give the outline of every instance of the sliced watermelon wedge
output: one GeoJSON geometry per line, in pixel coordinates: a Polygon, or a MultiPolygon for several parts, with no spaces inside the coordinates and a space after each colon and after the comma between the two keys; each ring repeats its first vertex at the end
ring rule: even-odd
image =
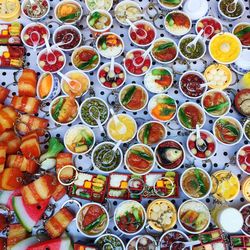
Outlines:
{"type": "Polygon", "coordinates": [[[0,191],[0,204],[2,204],[6,206],[10,209],[13,210],[12,202],[12,198],[13,196],[17,196],[21,194],[19,189],[14,191],[9,191],[3,190],[5,191],[0,191]]]}
{"type": "Polygon", "coordinates": [[[38,242],[39,242],[38,238],[34,236],[23,240],[19,242],[15,245],[10,247],[10,250],[27,250],[29,246],[30,246],[38,242]]]}
{"type": "Polygon", "coordinates": [[[45,211],[49,203],[49,199],[45,200],[41,202],[37,205],[28,205],[24,203],[22,196],[17,196],[12,198],[12,202],[14,211],[20,222],[25,228],[28,232],[31,232],[33,228],[36,224],[41,218],[45,211]]]}
{"type": "Polygon", "coordinates": [[[66,235],[65,235],[60,238],[52,239],[47,241],[36,243],[35,244],[28,247],[27,250],[73,250],[73,249],[70,238],[66,235]]]}

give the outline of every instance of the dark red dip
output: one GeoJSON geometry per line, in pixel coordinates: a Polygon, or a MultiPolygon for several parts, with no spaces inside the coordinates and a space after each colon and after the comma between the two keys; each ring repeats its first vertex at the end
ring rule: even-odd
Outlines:
{"type": "MultiPolygon", "coordinates": [[[[181,233],[177,232],[170,232],[166,234],[160,242],[160,250],[169,250],[172,243],[176,241],[188,242],[187,241],[187,239],[181,233]]],[[[176,243],[172,245],[172,250],[186,250],[190,248],[183,248],[183,244],[180,243],[176,244],[176,243]]]]}
{"type": "Polygon", "coordinates": [[[72,36],[70,35],[65,35],[68,34],[72,34],[74,38],[73,39],[71,42],[65,45],[59,46],[60,48],[65,49],[72,49],[76,47],[79,43],[80,39],[80,36],[78,32],[74,29],[67,28],[62,30],[61,30],[56,33],[55,40],[56,43],[63,42],[67,43],[68,42],[72,39],[72,36]]]}

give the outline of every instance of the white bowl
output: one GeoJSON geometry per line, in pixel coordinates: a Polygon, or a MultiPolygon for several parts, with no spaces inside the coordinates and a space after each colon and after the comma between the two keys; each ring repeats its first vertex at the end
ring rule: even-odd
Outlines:
{"type": "Polygon", "coordinates": [[[157,66],[158,67],[151,68],[144,77],[144,85],[147,90],[152,93],[157,94],[161,94],[167,92],[172,85],[174,81],[174,77],[172,72],[169,68],[165,67],[161,67],[157,66]],[[150,90],[150,86],[149,88],[147,78],[151,73],[153,69],[154,70],[155,69],[161,69],[166,70],[168,71],[170,75],[172,80],[170,85],[164,90],[160,92],[154,91],[153,92],[153,87],[151,86],[152,87],[150,90]]]}
{"type": "Polygon", "coordinates": [[[162,4],[160,0],[157,0],[158,4],[163,8],[169,10],[173,10],[178,8],[182,5],[184,0],[181,0],[179,4],[177,5],[172,7],[168,7],[163,4],[162,4]]]}
{"type": "MultiPolygon", "coordinates": [[[[135,245],[137,248],[134,249],[138,249],[137,244],[138,244],[139,240],[142,238],[146,238],[152,241],[155,245],[155,247],[157,246],[157,243],[155,239],[150,235],[137,235],[135,236],[129,240],[129,241],[126,246],[126,250],[129,250],[129,246],[134,240],[135,242],[136,245],[135,245]]],[[[156,250],[157,248],[154,249],[156,250]]],[[[150,247],[149,249],[151,249],[150,247]]]]}
{"type": "Polygon", "coordinates": [[[243,136],[243,129],[241,124],[236,118],[229,116],[223,116],[214,121],[213,126],[213,133],[217,141],[222,144],[226,146],[233,146],[239,143],[241,140],[243,136]],[[229,118],[235,122],[237,124],[240,131],[240,136],[237,142],[231,144],[227,144],[220,141],[215,134],[215,127],[218,120],[222,119],[226,119],[229,118]]]}
{"type": "Polygon", "coordinates": [[[66,63],[66,57],[63,51],[59,49],[52,48],[52,51],[56,51],[54,50],[60,51],[61,55],[63,56],[64,60],[63,66],[58,70],[56,71],[45,71],[45,70],[41,68],[39,64],[41,55],[45,53],[47,50],[47,48],[43,48],[45,49],[41,50],[37,56],[37,60],[36,62],[38,67],[42,72],[46,72],[55,73],[62,70],[65,67],[66,63]]]}
{"type": "MultiPolygon", "coordinates": [[[[190,234],[199,234],[205,231],[208,227],[210,223],[211,219],[210,213],[208,207],[202,202],[198,200],[191,199],[186,201],[181,204],[178,210],[178,221],[182,228],[183,229],[189,233],[190,234]],[[190,202],[193,202],[198,203],[204,207],[204,211],[206,211],[207,215],[208,222],[206,226],[201,230],[196,232],[194,231],[187,230],[182,224],[181,222],[180,215],[181,209],[188,203],[190,202]]],[[[193,207],[193,210],[197,209],[197,207],[193,207]]]]}
{"type": "Polygon", "coordinates": [[[105,234],[104,234],[100,236],[96,239],[94,243],[96,244],[98,241],[99,240],[104,237],[109,236],[111,236],[115,238],[120,242],[122,246],[122,250],[125,250],[125,246],[122,240],[117,236],[113,234],[107,234],[109,233],[105,234]]]}
{"type": "Polygon", "coordinates": [[[22,15],[23,15],[27,18],[33,21],[37,21],[45,18],[48,14],[50,10],[50,1],[46,0],[48,7],[48,8],[45,14],[42,16],[38,18],[29,17],[29,16],[25,14],[24,9],[24,8],[26,4],[29,0],[24,0],[23,2],[22,0],[21,9],[22,15]]]}
{"type": "Polygon", "coordinates": [[[250,125],[250,120],[246,120],[246,121],[243,126],[243,133],[246,139],[250,142],[250,138],[246,135],[245,128],[246,130],[246,126],[249,122],[250,125]]]}
{"type": "MultiPolygon", "coordinates": [[[[76,215],[76,226],[80,233],[84,236],[88,238],[95,238],[104,236],[105,234],[103,235],[103,234],[107,229],[109,225],[109,215],[105,207],[98,203],[92,202],[88,202],[79,209],[76,215]],[[102,210],[106,213],[107,219],[107,224],[104,229],[103,231],[102,231],[98,234],[94,235],[90,235],[86,234],[81,230],[79,225],[78,224],[78,217],[79,217],[81,212],[86,206],[90,206],[91,205],[96,205],[102,208],[102,210]]],[[[98,240],[100,238],[96,239],[98,240]]]]}
{"type": "Polygon", "coordinates": [[[96,170],[102,172],[100,173],[108,174],[112,173],[118,170],[122,164],[123,162],[123,153],[119,146],[118,149],[118,150],[121,156],[121,158],[120,162],[117,167],[116,167],[112,170],[108,171],[104,171],[102,170],[98,167],[96,165],[94,161],[94,154],[99,147],[103,145],[112,145],[114,148],[115,144],[115,143],[107,141],[106,142],[102,142],[97,144],[93,150],[91,154],[91,161],[93,166],[96,170]]]}
{"type": "MultiPolygon", "coordinates": [[[[233,27],[232,34],[234,34],[236,28],[241,25],[248,25],[246,26],[250,27],[250,23],[248,22],[239,22],[233,27]]],[[[241,46],[244,48],[250,48],[250,44],[249,46],[243,45],[241,46]]]]}
{"type": "Polygon", "coordinates": [[[167,64],[171,63],[177,59],[179,51],[178,47],[175,41],[170,38],[162,37],[163,38],[159,38],[153,41],[153,44],[159,41],[171,42],[174,43],[174,47],[175,47],[177,52],[175,58],[172,59],[172,60],[165,62],[159,60],[153,55],[152,51],[152,49],[150,53],[153,59],[157,62],[161,64],[167,64]]]}
{"type": "MultiPolygon", "coordinates": [[[[126,143],[130,141],[135,137],[137,130],[137,125],[134,119],[134,117],[133,119],[130,115],[126,114],[116,114],[116,117],[123,116],[125,116],[132,121],[133,124],[134,122],[135,130],[132,137],[128,140],[124,141],[122,141],[122,143],[126,143]]],[[[111,121],[115,118],[111,117],[107,124],[107,133],[109,137],[110,138],[114,141],[116,142],[119,140],[114,139],[111,135],[109,130],[111,129],[109,128],[111,121]]]]}
{"type": "MultiPolygon", "coordinates": [[[[208,135],[213,138],[213,142],[215,145],[214,153],[213,151],[212,154],[208,157],[202,158],[198,157],[192,153],[190,149],[188,144],[191,138],[191,136],[192,136],[197,132],[195,131],[194,131],[191,133],[189,135],[186,142],[186,146],[190,155],[196,159],[201,160],[207,160],[214,156],[214,155],[217,151],[217,141],[215,137],[212,133],[207,130],[202,129],[200,130],[201,134],[202,132],[208,135]]],[[[195,136],[196,138],[196,135],[195,136]]]]}
{"type": "Polygon", "coordinates": [[[75,49],[74,50],[71,57],[71,61],[74,68],[77,70],[85,72],[91,72],[93,71],[99,66],[100,62],[100,55],[98,51],[94,48],[90,46],[81,46],[75,49]],[[80,69],[74,64],[73,59],[78,50],[84,49],[82,48],[89,49],[95,51],[98,56],[98,62],[94,68],[87,70],[82,70],[80,69]]]}
{"type": "Polygon", "coordinates": [[[151,172],[155,165],[155,154],[151,147],[147,145],[140,143],[136,144],[134,144],[128,148],[125,154],[124,159],[125,162],[124,162],[129,172],[130,172],[134,175],[136,175],[140,176],[148,174],[150,172],[151,172]],[[139,147],[137,146],[141,146],[146,148],[151,152],[153,159],[151,168],[147,171],[143,173],[138,173],[131,170],[128,163],[127,164],[127,159],[129,151],[135,147],[139,147]]]}
{"type": "Polygon", "coordinates": [[[69,24],[65,25],[64,25],[57,27],[53,33],[53,43],[56,44],[56,36],[58,32],[63,30],[66,29],[72,29],[78,33],[80,38],[80,39],[77,45],[74,47],[70,49],[66,49],[59,47],[61,50],[66,51],[71,51],[78,47],[81,44],[82,40],[82,35],[79,29],[76,27],[72,25],[67,25],[69,24]]]}
{"type": "Polygon", "coordinates": [[[200,200],[204,199],[209,196],[210,193],[212,188],[212,182],[211,178],[207,172],[204,169],[200,168],[196,168],[200,171],[208,178],[209,182],[209,188],[207,192],[204,196],[198,198],[192,197],[189,193],[188,194],[185,190],[183,186],[183,179],[185,175],[188,171],[196,169],[195,167],[193,167],[186,169],[181,175],[180,179],[180,183],[181,189],[186,196],[190,199],[200,200]]]}
{"type": "MultiPolygon", "coordinates": [[[[249,207],[250,205],[249,203],[244,205],[239,209],[240,213],[245,207],[249,207]]],[[[250,237],[250,234],[246,233],[242,228],[241,231],[241,232],[247,236],[250,237]]],[[[244,223],[245,225],[245,222],[244,223]]]]}
{"type": "Polygon", "coordinates": [[[150,22],[142,20],[139,20],[133,23],[135,26],[139,24],[145,24],[151,27],[151,29],[153,29],[155,34],[154,39],[148,44],[144,44],[144,45],[136,43],[131,37],[131,33],[133,29],[132,29],[131,25],[128,31],[128,36],[131,42],[136,45],[136,46],[145,48],[146,47],[150,46],[154,41],[157,35],[157,31],[154,25],[153,26],[150,22]]]}
{"type": "Polygon", "coordinates": [[[80,124],[76,125],[75,125],[69,128],[68,129],[65,133],[64,136],[64,144],[67,150],[74,155],[82,155],[86,154],[91,151],[95,144],[95,135],[91,128],[88,127],[84,125],[78,125],[80,124]],[[75,129],[79,129],[80,128],[85,129],[91,132],[92,133],[93,141],[92,145],[91,146],[87,151],[78,153],[71,150],[69,148],[67,145],[67,137],[70,132],[71,131],[75,129]]]}
{"type": "Polygon", "coordinates": [[[238,0],[238,2],[242,7],[242,14],[240,16],[234,17],[230,17],[224,14],[221,9],[220,7],[220,3],[224,0],[220,0],[218,4],[218,10],[221,16],[226,19],[228,20],[232,20],[231,21],[241,18],[244,14],[245,12],[245,5],[243,1],[242,0],[238,0]]]}
{"type": "Polygon", "coordinates": [[[81,20],[83,13],[83,9],[79,2],[72,0],[65,0],[61,2],[57,2],[59,3],[55,6],[54,11],[54,16],[57,22],[61,23],[62,25],[62,23],[69,24],[75,24],[79,21],[81,20]],[[78,6],[80,11],[80,15],[78,19],[72,22],[64,22],[59,19],[57,15],[57,10],[60,5],[66,4],[67,3],[73,3],[73,4],[78,6]]]}
{"type": "Polygon", "coordinates": [[[142,85],[136,84],[127,84],[129,85],[125,85],[119,92],[119,102],[123,109],[124,109],[130,112],[138,112],[142,110],[147,106],[148,100],[148,94],[144,87],[140,86],[142,85]],[[136,86],[136,88],[141,88],[144,92],[146,97],[145,104],[139,109],[131,110],[127,108],[122,104],[121,97],[122,93],[124,90],[130,88],[128,87],[133,87],[131,86],[136,86]]]}
{"type": "MultiPolygon", "coordinates": [[[[88,2],[88,0],[85,0],[85,3],[86,7],[89,11],[90,12],[96,9],[91,9],[90,8],[88,2]]],[[[108,9],[105,9],[103,10],[110,11],[113,5],[113,0],[110,0],[111,3],[108,9]]],[[[97,2],[99,1],[92,1],[96,3],[97,2]]],[[[95,8],[97,9],[99,8],[95,8]]]]}
{"type": "MultiPolygon", "coordinates": [[[[69,96],[63,95],[57,97],[52,101],[51,102],[49,108],[49,115],[50,117],[56,124],[64,126],[63,125],[73,124],[72,123],[77,120],[78,116],[78,111],[75,117],[72,121],[65,123],[61,123],[55,120],[54,119],[52,116],[51,110],[54,103],[60,98],[65,98],[69,96]]],[[[77,108],[79,111],[79,105],[77,101],[75,99],[76,106],[77,104],[77,108]]]]}
{"type": "Polygon", "coordinates": [[[116,208],[114,212],[114,223],[118,230],[120,232],[125,235],[130,236],[137,234],[143,230],[145,226],[147,221],[147,217],[145,209],[139,202],[132,200],[127,200],[122,202],[121,202],[116,208]],[[137,231],[133,233],[128,233],[121,230],[118,226],[116,222],[116,219],[118,211],[123,207],[123,210],[133,206],[133,204],[138,207],[140,207],[143,212],[144,220],[143,224],[140,230],[137,231]]]}
{"type": "Polygon", "coordinates": [[[199,76],[202,80],[203,78],[204,83],[208,82],[207,81],[204,75],[201,73],[197,71],[191,70],[189,70],[182,74],[179,80],[179,88],[184,96],[185,96],[190,99],[197,99],[202,97],[206,93],[208,86],[205,86],[204,89],[203,93],[199,96],[195,97],[192,97],[186,94],[183,90],[181,86],[182,86],[182,78],[187,75],[189,74],[193,74],[199,76]]]}
{"type": "MultiPolygon", "coordinates": [[[[90,80],[87,74],[85,74],[85,73],[78,70],[73,70],[69,71],[64,75],[68,76],[72,73],[78,73],[84,76],[88,81],[88,87],[86,91],[80,96],[76,96],[76,98],[86,95],[86,94],[89,90],[90,86],[90,80]]],[[[65,91],[63,87],[63,82],[65,81],[61,78],[60,84],[62,92],[65,94],[63,95],[68,95],[65,91]]]]}
{"type": "Polygon", "coordinates": [[[173,139],[166,139],[158,143],[156,147],[155,148],[154,153],[155,151],[155,159],[157,164],[160,168],[165,170],[166,171],[176,171],[178,169],[184,164],[186,156],[186,153],[183,146],[177,141],[173,139]],[[163,142],[168,142],[168,141],[177,143],[180,147],[183,153],[183,157],[182,161],[177,167],[169,169],[167,169],[162,166],[161,165],[158,161],[156,155],[157,150],[160,144],[165,143],[163,142]]]}
{"type": "Polygon", "coordinates": [[[241,166],[239,162],[239,155],[240,151],[247,147],[250,147],[250,144],[249,146],[248,144],[243,146],[237,151],[236,158],[236,163],[237,165],[245,174],[250,175],[250,172],[245,171],[241,166]]]}
{"type": "Polygon", "coordinates": [[[204,16],[208,13],[209,9],[208,2],[207,0],[186,0],[184,3],[183,7],[183,11],[189,15],[191,19],[195,21],[204,16]]]}
{"type": "Polygon", "coordinates": [[[190,129],[190,128],[185,127],[181,122],[179,118],[179,110],[183,107],[190,104],[194,105],[194,106],[198,108],[196,109],[199,109],[203,117],[203,122],[200,126],[201,129],[205,124],[206,120],[206,116],[204,111],[201,106],[196,103],[192,102],[186,102],[182,104],[181,104],[178,109],[177,112],[177,118],[178,122],[181,126],[182,127],[187,130],[192,131],[196,130],[195,129],[195,128],[190,129]]]}
{"type": "MultiPolygon", "coordinates": [[[[26,32],[28,28],[39,25],[40,26],[41,26],[46,29],[47,33],[47,37],[49,38],[50,36],[50,32],[47,26],[46,27],[43,23],[37,22],[36,23],[32,22],[34,23],[30,23],[26,25],[25,25],[21,32],[21,39],[22,41],[25,45],[26,46],[33,49],[34,47],[27,44],[25,40],[24,39],[25,32],[26,32]]],[[[40,45],[39,45],[35,48],[37,49],[41,48],[45,46],[45,41],[44,44],[40,45]]]]}
{"type": "Polygon", "coordinates": [[[218,115],[212,115],[211,113],[207,112],[204,106],[204,100],[207,95],[214,92],[218,92],[222,94],[227,100],[229,104],[228,107],[227,111],[222,115],[224,115],[226,115],[229,111],[231,107],[231,101],[229,97],[224,91],[215,89],[211,89],[207,91],[203,94],[201,101],[201,105],[206,114],[212,117],[217,118],[223,116],[221,115],[217,116],[218,115]]]}
{"type": "Polygon", "coordinates": [[[91,98],[86,98],[81,104],[79,110],[79,116],[81,121],[87,126],[92,127],[96,127],[97,129],[98,125],[91,125],[86,122],[82,117],[81,112],[83,105],[87,102],[91,100],[95,100],[96,99],[103,103],[106,107],[107,111],[107,116],[104,122],[100,123],[103,125],[106,123],[109,117],[109,108],[106,102],[102,99],[98,97],[89,97],[91,98]]]}
{"type": "Polygon", "coordinates": [[[128,70],[126,66],[125,61],[128,55],[129,54],[134,52],[135,51],[142,51],[142,55],[145,51],[145,50],[138,48],[137,49],[133,49],[127,52],[127,53],[124,59],[124,67],[128,74],[129,74],[136,77],[142,76],[146,74],[150,69],[152,65],[152,59],[150,55],[146,56],[148,57],[150,61],[150,65],[146,71],[141,74],[136,74],[132,73],[128,70]]]}
{"type": "Polygon", "coordinates": [[[117,34],[112,32],[106,32],[102,33],[97,39],[96,42],[96,46],[97,50],[101,56],[105,57],[103,58],[111,59],[112,57],[116,58],[120,56],[123,52],[125,47],[123,39],[117,34]],[[106,36],[108,35],[114,35],[120,40],[122,44],[122,48],[120,52],[118,53],[120,54],[114,55],[110,55],[108,56],[103,53],[98,47],[99,39],[100,41],[101,37],[106,36]]]}
{"type": "Polygon", "coordinates": [[[194,59],[186,57],[182,52],[180,48],[181,43],[184,39],[188,38],[192,37],[190,38],[196,39],[194,38],[198,35],[192,34],[188,34],[184,36],[180,39],[178,44],[179,52],[182,57],[188,61],[194,62],[202,58],[203,58],[206,53],[207,49],[206,50],[206,45],[203,39],[201,38],[200,37],[199,41],[202,45],[203,49],[203,52],[201,56],[197,58],[194,58],[194,59]]]}
{"type": "Polygon", "coordinates": [[[110,87],[110,88],[105,86],[100,80],[99,73],[100,75],[101,70],[102,70],[106,67],[110,67],[111,62],[107,62],[100,66],[97,72],[97,79],[99,83],[102,87],[106,89],[111,90],[117,89],[123,86],[126,81],[127,75],[127,74],[124,68],[121,64],[115,62],[114,66],[117,67],[119,67],[122,71],[124,75],[124,79],[122,83],[119,86],[115,87],[110,87]]]}
{"type": "MultiPolygon", "coordinates": [[[[162,123],[158,121],[152,120],[153,121],[148,121],[142,124],[139,128],[137,132],[137,141],[142,144],[144,144],[143,141],[142,142],[139,138],[139,133],[142,128],[146,125],[152,123],[157,123],[159,124],[164,128],[165,134],[161,141],[165,139],[167,136],[167,130],[166,126],[162,123]]],[[[154,146],[157,144],[154,144],[152,145],[151,146],[155,145],[154,146]]]]}

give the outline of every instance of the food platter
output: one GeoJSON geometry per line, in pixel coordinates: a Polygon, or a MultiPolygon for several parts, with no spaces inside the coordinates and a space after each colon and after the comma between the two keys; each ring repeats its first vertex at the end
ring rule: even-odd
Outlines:
{"type": "MultiPolygon", "coordinates": [[[[120,2],[113,5],[104,15],[113,17],[113,22],[108,24],[105,30],[111,33],[98,32],[98,26],[93,27],[86,20],[91,19],[88,8],[83,0],[77,2],[81,10],[79,18],[76,22],[63,23],[57,15],[59,1],[50,0],[48,13],[45,18],[39,20],[33,19],[43,25],[43,32],[50,33],[49,44],[60,41],[58,34],[65,28],[77,27],[74,34],[77,38],[74,46],[79,48],[59,50],[55,68],[49,70],[52,74],[47,73],[46,63],[40,64],[46,50],[43,46],[35,51],[26,39],[24,68],[32,69],[38,73],[38,87],[43,77],[51,77],[54,86],[46,96],[38,96],[42,103],[37,116],[49,120],[49,134],[65,144],[64,152],[74,153],[73,162],[69,159],[69,164],[76,167],[74,171],[86,179],[85,173],[91,175],[90,182],[105,183],[105,188],[114,192],[102,193],[99,201],[104,204],[103,211],[109,216],[102,232],[91,239],[84,234],[74,219],[66,229],[73,242],[83,241],[86,245],[93,245],[95,239],[105,233],[116,235],[124,241],[125,246],[136,233],[141,235],[152,234],[158,241],[163,233],[152,229],[145,220],[140,231],[129,234],[125,233],[118,227],[114,217],[124,199],[132,199],[142,204],[141,210],[146,213],[149,204],[157,198],[167,199],[176,211],[192,196],[178,184],[178,178],[192,166],[207,171],[210,184],[218,181],[211,173],[224,170],[233,174],[239,183],[237,191],[248,176],[242,164],[244,160],[244,146],[249,149],[245,127],[249,127],[245,121],[249,116],[245,116],[234,104],[234,95],[240,88],[240,79],[248,70],[242,69],[237,57],[227,58],[232,66],[229,71],[223,71],[223,65],[218,68],[216,62],[229,64],[224,57],[209,55],[216,49],[212,45],[213,41],[218,45],[221,34],[214,34],[208,37],[206,42],[199,41],[203,51],[188,58],[188,52],[172,54],[170,59],[163,59],[150,52],[137,71],[130,67],[131,54],[138,49],[147,50],[154,39],[153,52],[166,39],[182,50],[190,41],[190,33],[195,37],[200,30],[198,23],[204,22],[203,16],[211,16],[219,20],[220,28],[224,30],[225,39],[230,39],[232,31],[237,32],[236,26],[240,23],[250,23],[249,2],[244,0],[244,14],[238,19],[226,19],[218,10],[218,1],[206,1],[209,9],[199,18],[189,19],[189,25],[183,34],[173,34],[174,30],[169,28],[165,17],[170,13],[175,14],[183,10],[181,6],[174,10],[163,9],[161,1],[152,1],[142,0],[138,1],[144,16],[144,28],[148,28],[153,34],[146,45],[140,45],[140,40],[132,41],[136,35],[130,26],[124,24],[125,20],[114,18],[120,2]],[[117,190],[122,193],[124,188],[116,188],[110,177],[120,173],[128,175],[127,184],[136,181],[130,175],[143,176],[143,185],[150,173],[160,173],[159,180],[167,182],[170,186],[170,190],[157,190],[154,182],[147,190],[151,195],[144,193],[134,193],[121,199],[113,196],[117,190]],[[79,74],[76,79],[84,78],[85,88],[77,98],[71,108],[81,110],[72,115],[68,121],[62,121],[55,115],[56,107],[63,97],[65,102],[69,100],[67,84],[61,78],[57,71],[67,75],[79,74]],[[188,105],[193,107],[193,115],[201,113],[198,123],[203,127],[200,132],[209,142],[209,151],[202,154],[194,150],[192,142],[196,132],[196,124],[187,124],[182,115],[188,105]],[[199,79],[199,84],[214,80],[211,75],[213,64],[217,71],[221,68],[227,81],[217,89],[211,84],[198,91],[189,89],[188,74],[199,79]],[[94,157],[108,147],[112,148],[119,140],[123,140],[118,153],[116,165],[109,169],[100,167],[94,157]],[[111,56],[104,48],[103,40],[113,39],[117,45],[117,52],[114,58],[118,77],[113,85],[107,81],[110,68],[111,56]],[[233,105],[225,109],[221,114],[206,106],[206,97],[215,93],[225,93],[224,99],[233,105]],[[161,128],[162,136],[160,142],[150,143],[143,137],[148,124],[152,121],[161,128]],[[240,132],[238,137],[229,142],[222,136],[213,137],[220,132],[219,126],[228,121],[230,126],[235,126],[240,132]],[[141,150],[149,156],[145,169],[138,171],[129,158],[131,151],[136,155],[141,150]],[[86,143],[83,148],[73,147],[68,139],[70,132],[80,134],[84,131],[90,139],[90,144],[86,143]],[[177,165],[171,164],[161,157],[163,150],[174,147],[183,156],[177,165]],[[95,120],[91,118],[88,103],[90,99],[102,113],[101,121],[105,131],[101,130],[95,120]],[[114,129],[117,117],[123,120],[129,130],[135,130],[125,138],[121,138],[114,129]],[[78,54],[84,44],[84,51],[91,51],[93,58],[92,67],[83,69],[84,63],[78,54]],[[127,98],[130,91],[142,95],[144,101],[136,104],[136,108],[131,108],[131,104],[127,98]],[[164,103],[174,111],[173,115],[159,115],[156,109],[164,103]],[[156,83],[147,82],[161,75],[160,80],[168,81],[164,88],[155,89],[156,83]],[[177,176],[165,175],[166,169],[176,172],[177,176]],[[174,184],[179,189],[172,193],[174,184]],[[108,178],[103,180],[99,175],[103,175],[108,178]],[[77,124],[78,132],[73,130],[77,124]],[[114,117],[113,112],[120,115],[114,117]],[[164,74],[169,77],[163,79],[164,74]]],[[[68,207],[76,213],[78,209],[77,204],[83,206],[91,201],[99,203],[93,192],[83,199],[78,196],[81,190],[75,191],[70,187],[67,195],[57,201],[51,199],[50,203],[55,205],[55,212],[60,211],[62,206],[68,207]],[[69,199],[73,199],[79,203],[68,203],[69,199]]],[[[16,83],[24,71],[16,69],[0,67],[1,86],[10,89],[5,105],[15,105],[11,97],[21,95],[16,83]]],[[[228,206],[238,209],[249,203],[240,191],[228,198],[228,206]]],[[[216,205],[212,188],[200,199],[211,211],[216,205]]],[[[180,218],[175,218],[172,228],[189,235],[194,234],[184,228],[180,218]]],[[[32,22],[23,14],[16,20],[23,25],[24,36],[32,22]]],[[[44,229],[43,222],[39,221],[32,231],[33,235],[44,229]]],[[[213,228],[209,218],[205,229],[194,233],[213,228]]],[[[46,152],[49,143],[41,144],[41,151],[46,152]]],[[[237,50],[240,40],[233,40],[237,50]]],[[[250,47],[243,44],[245,51],[250,47]]],[[[48,139],[48,133],[42,139],[48,139]]],[[[7,231],[2,231],[1,235],[5,235],[7,231]]],[[[55,175],[55,170],[49,170],[55,175]]],[[[79,190],[83,184],[78,184],[79,190]]],[[[240,230],[234,233],[242,234],[240,230]]],[[[154,240],[148,238],[149,242],[154,240]]]]}

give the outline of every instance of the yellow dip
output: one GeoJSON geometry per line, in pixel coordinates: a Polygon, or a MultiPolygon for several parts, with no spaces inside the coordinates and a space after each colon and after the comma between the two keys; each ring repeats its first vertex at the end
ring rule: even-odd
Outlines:
{"type": "Polygon", "coordinates": [[[213,194],[214,192],[214,197],[220,200],[224,200],[227,201],[233,200],[239,193],[240,189],[240,184],[238,179],[236,175],[229,171],[225,170],[215,172],[212,176],[213,185],[212,192],[213,194]],[[217,178],[217,182],[216,180],[217,178]]]}
{"type": "Polygon", "coordinates": [[[210,42],[209,47],[210,54],[213,59],[218,62],[228,64],[234,62],[239,56],[241,52],[241,44],[239,39],[234,35],[230,33],[220,33],[213,37],[210,42]]]}
{"type": "Polygon", "coordinates": [[[114,118],[111,118],[108,124],[108,131],[110,136],[113,140],[118,141],[120,140],[124,142],[126,141],[130,141],[135,135],[136,129],[137,129],[136,124],[133,118],[128,115],[122,114],[117,115],[117,117],[120,122],[116,123],[115,122],[114,118]],[[121,134],[120,131],[122,131],[123,124],[124,124],[126,128],[125,133],[121,134]]]}
{"type": "MultiPolygon", "coordinates": [[[[75,80],[81,83],[81,88],[73,89],[72,90],[73,94],[78,97],[82,96],[88,89],[89,87],[89,80],[86,75],[80,72],[74,71],[73,71],[66,74],[71,80],[75,80]]],[[[70,88],[68,84],[63,79],[62,85],[63,91],[67,94],[69,95],[70,91],[70,88]]]]}

